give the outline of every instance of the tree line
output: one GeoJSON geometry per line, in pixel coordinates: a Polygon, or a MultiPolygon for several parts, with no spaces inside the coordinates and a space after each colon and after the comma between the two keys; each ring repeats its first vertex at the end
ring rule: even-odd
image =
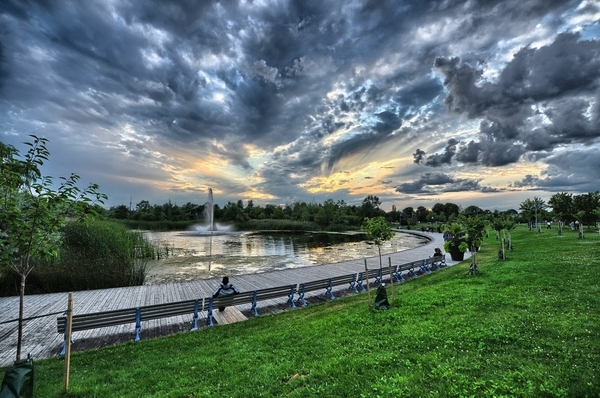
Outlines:
{"type": "MultiPolygon", "coordinates": [[[[600,191],[577,195],[564,192],[553,194],[547,202],[537,197],[527,199],[519,205],[519,210],[513,209],[502,211],[485,209],[472,205],[465,208],[453,203],[436,203],[431,209],[420,205],[416,208],[409,206],[399,211],[394,204],[389,212],[381,209],[381,202],[377,195],[367,195],[360,205],[350,205],[343,200],[336,201],[329,199],[322,203],[297,201],[291,204],[279,205],[268,204],[264,206],[256,205],[252,200],[229,202],[222,207],[214,203],[214,220],[227,223],[243,223],[252,220],[285,220],[315,223],[320,226],[347,228],[360,227],[365,218],[384,217],[388,222],[412,225],[419,223],[452,223],[462,216],[470,217],[479,215],[494,218],[506,215],[517,222],[526,223],[546,221],[562,221],[566,223],[578,221],[585,225],[592,226],[600,220],[600,191]]],[[[176,222],[203,222],[207,204],[196,204],[189,202],[180,206],[169,201],[161,205],[157,204],[152,205],[146,200],[142,200],[132,208],[122,205],[114,206],[106,210],[100,210],[108,218],[124,220],[159,222],[163,221],[176,222]]]]}

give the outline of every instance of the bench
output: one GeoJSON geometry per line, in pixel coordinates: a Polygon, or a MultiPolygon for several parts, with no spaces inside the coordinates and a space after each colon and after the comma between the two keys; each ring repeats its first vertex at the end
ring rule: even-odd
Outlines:
{"type": "MultiPolygon", "coordinates": [[[[207,322],[209,326],[213,326],[214,313],[214,308],[226,307],[230,307],[245,304],[249,304],[254,302],[255,295],[255,291],[248,291],[246,292],[240,292],[242,293],[227,296],[213,297],[208,297],[208,307],[207,322]]],[[[256,316],[258,314],[254,311],[256,316]]]]}
{"type": "Polygon", "coordinates": [[[407,276],[409,275],[413,277],[417,277],[415,266],[417,266],[419,265],[419,261],[414,261],[410,263],[409,262],[407,269],[407,276]]]}
{"type": "Polygon", "coordinates": [[[412,263],[404,263],[406,264],[397,265],[393,266],[393,268],[392,275],[395,281],[400,283],[406,281],[406,280],[403,275],[404,271],[408,271],[412,266],[412,263]]]}
{"type": "Polygon", "coordinates": [[[213,326],[213,314],[214,308],[233,306],[245,304],[252,304],[251,311],[255,316],[259,316],[257,308],[258,306],[258,301],[272,299],[287,296],[287,303],[291,304],[292,308],[295,308],[294,297],[296,287],[295,283],[290,285],[286,285],[252,291],[244,292],[229,296],[217,297],[215,298],[211,297],[207,299],[208,303],[208,310],[207,321],[209,326],[213,326]]]}
{"type": "Polygon", "coordinates": [[[423,259],[420,266],[418,271],[416,272],[422,272],[422,274],[427,274],[432,272],[432,270],[429,263],[429,259],[427,258],[425,259],[423,259]]]}
{"type": "Polygon", "coordinates": [[[322,289],[326,289],[323,295],[329,295],[332,300],[336,299],[336,298],[332,291],[333,287],[349,283],[348,290],[352,289],[356,294],[358,291],[356,273],[350,274],[313,281],[305,283],[301,283],[298,287],[298,297],[297,302],[302,304],[302,306],[307,306],[305,298],[305,293],[322,289]]]}
{"type": "Polygon", "coordinates": [[[393,273],[393,267],[388,266],[381,268],[376,268],[369,270],[366,278],[364,272],[359,273],[357,285],[361,290],[365,290],[363,284],[365,280],[368,281],[371,279],[375,279],[372,284],[382,283],[385,277],[390,274],[391,269],[393,273]]]}
{"type": "Polygon", "coordinates": [[[434,256],[429,258],[429,263],[434,267],[437,269],[441,269],[443,267],[447,266],[445,258],[445,254],[441,256],[434,256]]]}
{"type": "MultiPolygon", "coordinates": [[[[105,327],[117,326],[131,323],[135,323],[135,341],[139,341],[141,337],[141,322],[144,321],[181,315],[192,314],[192,330],[198,330],[198,315],[200,311],[206,311],[206,300],[202,299],[195,299],[176,302],[159,304],[107,311],[92,313],[72,315],[71,332],[81,331],[105,327]]],[[[64,355],[66,348],[66,316],[57,317],[57,332],[65,335],[65,343],[60,355],[64,355]]]]}

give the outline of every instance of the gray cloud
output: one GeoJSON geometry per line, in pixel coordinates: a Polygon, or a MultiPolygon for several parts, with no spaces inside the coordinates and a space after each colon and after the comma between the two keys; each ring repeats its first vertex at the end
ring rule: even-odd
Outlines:
{"type": "Polygon", "coordinates": [[[403,194],[417,194],[432,195],[450,192],[497,192],[497,189],[489,187],[481,187],[478,180],[462,178],[457,178],[445,173],[438,172],[434,173],[425,173],[421,175],[415,180],[411,182],[401,184],[396,187],[396,191],[403,194]]]}
{"type": "Polygon", "coordinates": [[[502,70],[496,83],[483,79],[483,69],[461,62],[459,58],[436,58],[434,67],[444,78],[444,86],[449,91],[444,101],[451,111],[465,114],[470,118],[482,118],[479,131],[480,140],[461,147],[457,153],[457,160],[472,163],[476,162],[489,166],[502,166],[516,162],[528,151],[550,151],[558,146],[578,142],[589,144],[597,142],[600,135],[598,124],[598,94],[600,74],[600,42],[596,40],[582,40],[579,33],[562,33],[550,44],[536,49],[524,46],[502,70]],[[595,104],[590,111],[590,103],[595,104]]]}
{"type": "MultiPolygon", "coordinates": [[[[600,118],[600,43],[594,31],[570,22],[598,12],[596,4],[577,1],[511,0],[483,5],[477,2],[399,3],[395,1],[272,1],[266,7],[256,2],[147,0],[110,3],[18,0],[0,2],[0,137],[9,144],[20,144],[30,132],[48,136],[60,161],[57,167],[92,176],[101,175],[100,170],[109,170],[119,181],[101,177],[119,199],[128,186],[155,197],[194,195],[211,184],[236,201],[243,192],[259,191],[270,197],[311,199],[332,194],[309,191],[309,181],[341,171],[349,161],[356,171],[375,162],[393,162],[412,153],[416,165],[394,164],[393,181],[400,181],[399,192],[420,194],[494,191],[475,180],[459,178],[461,171],[483,166],[505,167],[516,162],[542,161],[549,169],[536,183],[549,189],[564,175],[557,162],[568,160],[563,150],[598,145],[600,118]],[[447,173],[426,173],[415,180],[413,167],[443,167],[447,173]],[[226,164],[222,170],[201,170],[209,159],[226,164]],[[463,135],[465,122],[479,124],[476,134],[463,135]],[[160,191],[163,182],[175,180],[170,192],[160,191]],[[179,174],[183,170],[196,180],[194,187],[179,174]],[[195,157],[198,171],[185,169],[195,157]]],[[[579,190],[598,178],[600,168],[586,169],[569,168],[579,190]]],[[[332,192],[351,196],[365,187],[349,175],[332,192]]],[[[391,180],[387,177],[373,176],[370,182],[391,180]]]]}
{"type": "Polygon", "coordinates": [[[513,182],[510,187],[542,190],[552,192],[568,191],[585,192],[592,192],[597,191],[600,186],[600,178],[597,173],[600,168],[600,148],[596,147],[582,148],[572,151],[564,151],[548,157],[546,161],[549,165],[549,169],[543,172],[540,176],[530,175],[526,175],[522,180],[513,182]]]}

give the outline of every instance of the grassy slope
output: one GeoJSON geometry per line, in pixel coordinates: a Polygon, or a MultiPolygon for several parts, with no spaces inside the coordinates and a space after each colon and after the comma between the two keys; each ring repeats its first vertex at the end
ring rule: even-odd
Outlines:
{"type": "MultiPolygon", "coordinates": [[[[420,396],[549,396],[598,397],[600,390],[600,239],[597,233],[580,240],[569,230],[564,237],[556,237],[556,229],[537,234],[519,226],[513,233],[514,250],[505,261],[497,260],[498,242],[491,237],[486,241],[478,259],[481,275],[473,277],[467,276],[467,262],[397,286],[393,308],[387,311],[367,309],[366,293],[281,314],[256,318],[246,322],[76,354],[72,356],[70,397],[194,397],[227,396],[242,397],[265,396],[311,397],[358,396],[369,397],[420,396]]],[[[63,360],[50,359],[36,362],[36,397],[61,397],[63,360]]]]}

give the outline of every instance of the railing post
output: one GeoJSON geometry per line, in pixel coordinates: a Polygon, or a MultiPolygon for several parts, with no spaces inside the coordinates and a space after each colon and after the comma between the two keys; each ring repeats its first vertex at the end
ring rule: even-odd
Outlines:
{"type": "Polygon", "coordinates": [[[251,310],[254,314],[254,316],[258,316],[257,307],[257,291],[255,290],[253,294],[253,300],[251,310]]]}
{"type": "Polygon", "coordinates": [[[213,297],[210,297],[209,300],[208,319],[209,328],[213,326],[213,317],[212,313],[213,309],[213,297]]]}
{"type": "Polygon", "coordinates": [[[392,294],[392,304],[394,301],[394,281],[392,266],[391,257],[388,257],[389,263],[390,275],[390,279],[392,294]]]}
{"type": "Polygon", "coordinates": [[[192,324],[193,326],[191,330],[196,331],[194,330],[198,330],[198,321],[199,303],[199,299],[196,299],[195,301],[194,308],[194,312],[192,324]]]}
{"type": "Polygon", "coordinates": [[[332,290],[333,287],[332,282],[332,278],[329,279],[329,284],[327,288],[326,287],[326,292],[323,294],[325,295],[329,294],[332,301],[333,300],[336,298],[333,293],[332,290]]]}
{"type": "Polygon", "coordinates": [[[369,279],[367,263],[366,257],[364,260],[365,271],[365,275],[367,288],[368,300],[368,305],[370,309],[371,301],[370,290],[369,283],[369,279]]]}
{"type": "Polygon", "coordinates": [[[294,284],[290,285],[291,289],[290,288],[290,293],[288,297],[288,301],[289,303],[290,301],[292,308],[296,308],[293,298],[294,296],[294,292],[296,285],[292,285],[294,284]]]}
{"type": "Polygon", "coordinates": [[[135,337],[135,341],[139,341],[141,337],[140,338],[141,330],[141,312],[140,307],[136,307],[136,315],[135,313],[136,320],[135,337]]]}
{"type": "Polygon", "coordinates": [[[73,297],[74,293],[70,292],[68,296],[68,302],[66,322],[65,337],[65,345],[66,349],[65,356],[65,366],[64,383],[64,387],[65,391],[68,391],[69,383],[70,367],[70,363],[71,343],[70,345],[72,329],[73,305],[73,297]]]}

